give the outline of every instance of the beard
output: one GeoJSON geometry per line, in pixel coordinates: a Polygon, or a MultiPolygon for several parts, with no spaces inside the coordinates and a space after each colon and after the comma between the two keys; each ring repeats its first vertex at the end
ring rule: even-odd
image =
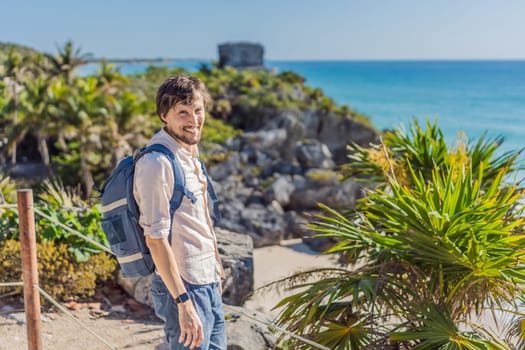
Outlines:
{"type": "Polygon", "coordinates": [[[176,131],[170,130],[167,128],[165,128],[166,132],[175,139],[179,142],[182,143],[189,145],[195,145],[199,143],[201,135],[201,130],[199,129],[198,131],[193,134],[183,131],[178,132],[176,131]]]}

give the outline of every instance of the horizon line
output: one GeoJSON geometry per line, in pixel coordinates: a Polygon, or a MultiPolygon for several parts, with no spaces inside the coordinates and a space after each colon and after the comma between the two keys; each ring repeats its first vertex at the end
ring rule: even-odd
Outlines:
{"type": "MultiPolygon", "coordinates": [[[[525,61],[525,57],[521,58],[346,58],[273,58],[263,59],[264,62],[286,61],[289,62],[347,62],[351,61],[356,62],[369,62],[373,61],[382,62],[408,62],[412,61],[423,62],[436,62],[453,61],[458,62],[462,61],[469,62],[477,61],[482,62],[492,62],[496,61],[509,62],[518,62],[525,61]]],[[[165,57],[143,58],[136,57],[124,58],[110,58],[102,57],[100,58],[91,58],[87,59],[87,63],[98,63],[105,60],[109,63],[130,63],[153,62],[188,61],[219,61],[214,58],[182,57],[165,57]]]]}
{"type": "MultiPolygon", "coordinates": [[[[386,62],[405,61],[429,61],[431,62],[442,61],[525,61],[525,57],[447,57],[443,58],[421,57],[400,57],[394,58],[390,57],[376,58],[362,58],[263,58],[263,61],[267,61],[314,62],[340,62],[355,61],[359,62],[381,61],[386,62]]],[[[205,61],[218,61],[217,57],[212,58],[192,57],[165,57],[161,56],[153,57],[115,57],[111,58],[103,57],[96,57],[93,52],[88,51],[83,53],[86,57],[87,63],[99,62],[105,59],[107,62],[128,62],[132,61],[141,62],[156,62],[180,60],[205,61]]],[[[49,55],[56,55],[56,53],[51,53],[45,50],[37,49],[33,46],[28,45],[15,42],[0,40],[0,44],[17,46],[36,51],[49,55]]]]}

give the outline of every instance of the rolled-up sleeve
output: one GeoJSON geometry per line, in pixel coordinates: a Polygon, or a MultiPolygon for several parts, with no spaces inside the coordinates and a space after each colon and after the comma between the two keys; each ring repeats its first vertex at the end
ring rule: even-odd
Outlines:
{"type": "Polygon", "coordinates": [[[174,183],[173,172],[169,159],[165,156],[159,153],[152,152],[145,155],[137,162],[135,170],[134,181],[134,193],[140,212],[139,224],[141,225],[146,235],[150,235],[153,238],[161,238],[169,236],[170,224],[169,202],[172,195],[174,183]]]}

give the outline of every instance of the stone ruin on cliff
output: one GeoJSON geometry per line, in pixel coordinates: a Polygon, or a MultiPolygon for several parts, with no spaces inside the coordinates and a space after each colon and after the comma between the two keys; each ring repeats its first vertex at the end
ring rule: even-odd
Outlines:
{"type": "Polygon", "coordinates": [[[227,43],[219,44],[218,48],[219,54],[219,67],[230,66],[240,69],[260,69],[264,68],[264,59],[263,61],[264,49],[261,44],[242,42],[236,43],[227,43]]]}

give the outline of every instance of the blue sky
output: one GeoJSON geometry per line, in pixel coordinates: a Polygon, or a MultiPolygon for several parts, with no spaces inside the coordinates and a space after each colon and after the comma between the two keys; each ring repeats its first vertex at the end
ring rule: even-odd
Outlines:
{"type": "Polygon", "coordinates": [[[56,46],[70,39],[85,52],[93,53],[97,57],[118,58],[141,57],[151,58],[156,57],[217,59],[217,43],[240,41],[259,43],[265,46],[265,59],[309,60],[382,59],[525,59],[525,0],[379,0],[267,0],[261,1],[243,0],[153,0],[149,1],[127,0],[84,1],[64,0],[2,0],[0,4],[0,41],[19,43],[48,52],[56,52],[56,46]]]}

